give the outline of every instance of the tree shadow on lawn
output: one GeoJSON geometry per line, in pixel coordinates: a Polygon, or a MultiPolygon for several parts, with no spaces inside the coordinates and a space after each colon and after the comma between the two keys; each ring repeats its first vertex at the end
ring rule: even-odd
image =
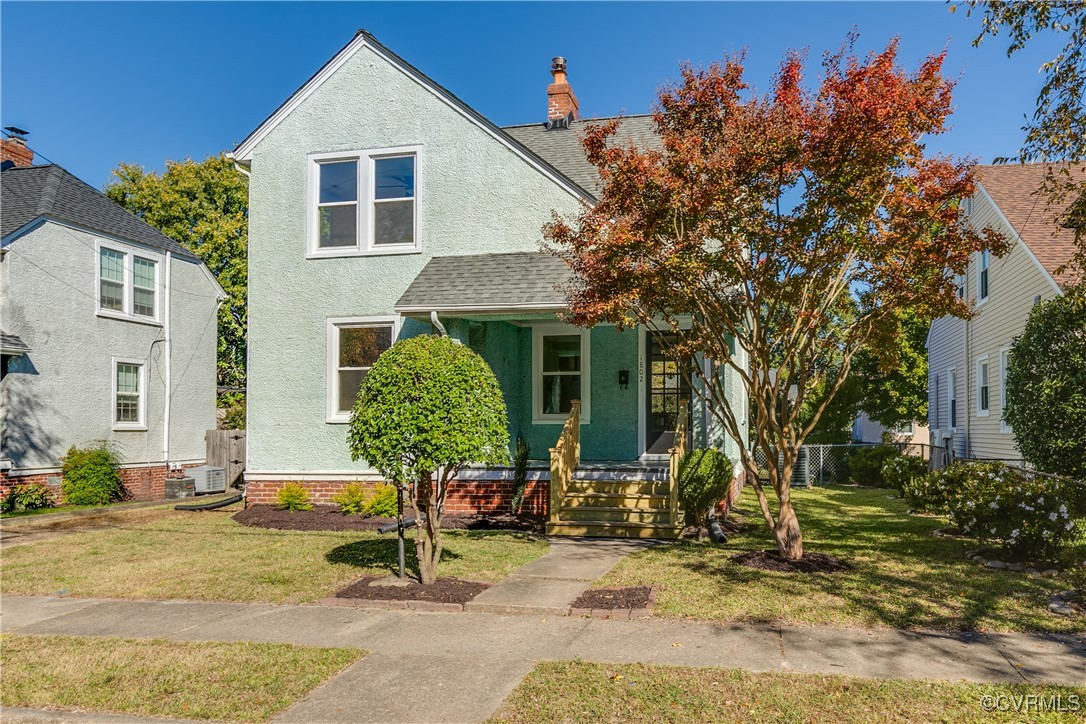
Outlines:
{"type": "MultiPolygon", "coordinates": [[[[385,539],[365,539],[338,546],[326,553],[325,558],[329,563],[350,565],[358,568],[375,569],[385,569],[391,572],[398,572],[398,557],[397,538],[395,536],[385,539]]],[[[405,541],[405,566],[412,571],[417,571],[417,558],[414,538],[409,536],[405,541]]],[[[447,548],[442,549],[441,563],[459,559],[461,555],[447,548]]]]}

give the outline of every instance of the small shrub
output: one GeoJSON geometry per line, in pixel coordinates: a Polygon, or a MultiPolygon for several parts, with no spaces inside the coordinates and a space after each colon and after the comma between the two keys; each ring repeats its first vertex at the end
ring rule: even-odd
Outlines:
{"type": "Polygon", "coordinates": [[[513,457],[514,473],[513,477],[514,487],[514,492],[511,505],[513,514],[519,513],[522,507],[527,483],[527,470],[530,457],[530,446],[526,440],[518,436],[515,443],[513,457]]]}
{"type": "Polygon", "coordinates": [[[87,448],[71,447],[62,462],[63,481],[60,485],[67,502],[72,505],[102,505],[123,500],[127,495],[121,478],[119,455],[105,443],[87,448]]]}
{"type": "Polygon", "coordinates": [[[882,475],[882,469],[886,462],[893,457],[903,455],[895,447],[887,445],[873,445],[855,451],[849,458],[849,473],[851,481],[858,485],[864,486],[885,487],[885,482],[882,475]]]}
{"type": "Polygon", "coordinates": [[[902,492],[904,496],[914,510],[925,513],[946,514],[948,499],[951,491],[961,486],[961,478],[963,466],[953,465],[907,480],[902,487],[902,492]]]}
{"type": "Polygon", "coordinates": [[[0,509],[4,512],[15,512],[55,507],[55,503],[49,489],[40,483],[32,483],[11,488],[0,502],[0,509]]]}
{"type": "Polygon", "coordinates": [[[358,483],[352,483],[345,486],[343,490],[331,498],[332,501],[340,506],[340,512],[350,515],[362,514],[365,510],[367,495],[364,486],[358,483]]]}
{"type": "Polygon", "coordinates": [[[1001,463],[960,463],[950,467],[960,485],[947,491],[947,510],[951,519],[963,533],[998,542],[1012,552],[1028,556],[1052,556],[1058,554],[1065,545],[1077,539],[1080,533],[1074,518],[1083,513],[1083,492],[1081,488],[1054,478],[1038,476],[1001,463]]]}
{"type": "Polygon", "coordinates": [[[374,517],[395,518],[398,513],[398,499],[396,486],[388,484],[377,485],[373,493],[365,503],[363,510],[367,515],[374,517]]]}
{"type": "Polygon", "coordinates": [[[711,449],[695,449],[688,452],[680,461],[678,495],[685,511],[695,525],[703,522],[716,504],[723,499],[732,480],[733,472],[733,465],[730,459],[720,451],[711,449]]]}
{"type": "Polygon", "coordinates": [[[246,429],[246,405],[244,400],[233,404],[225,410],[224,416],[219,423],[219,429],[224,430],[242,430],[246,429]]]}
{"type": "Polygon", "coordinates": [[[280,488],[277,494],[277,507],[284,510],[293,511],[304,511],[313,509],[309,492],[303,484],[298,482],[288,482],[280,488]]]}
{"type": "Polygon", "coordinates": [[[906,487],[913,479],[925,475],[928,471],[928,463],[919,457],[906,455],[892,456],[884,463],[881,473],[883,481],[890,487],[894,488],[903,496],[906,487]]]}

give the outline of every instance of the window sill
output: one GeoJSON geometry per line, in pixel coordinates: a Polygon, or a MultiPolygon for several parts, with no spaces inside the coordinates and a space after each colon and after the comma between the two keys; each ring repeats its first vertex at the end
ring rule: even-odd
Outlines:
{"type": "MultiPolygon", "coordinates": [[[[543,418],[533,417],[532,422],[533,425],[556,425],[560,426],[565,424],[569,417],[568,414],[560,417],[553,417],[543,418]]],[[[582,426],[590,424],[590,418],[586,416],[582,416],[580,423],[582,426]]]]}
{"type": "Polygon", "coordinates": [[[977,309],[978,308],[982,306],[987,303],[990,298],[990,295],[982,298],[978,298],[976,305],[977,309]]]}
{"type": "Polygon", "coordinates": [[[146,425],[134,426],[129,425],[123,426],[114,425],[112,429],[115,432],[146,432],[148,429],[146,425]]]}
{"type": "Polygon", "coordinates": [[[990,411],[979,411],[975,414],[977,418],[986,418],[990,417],[990,411]]]}
{"type": "Polygon", "coordinates": [[[157,327],[163,327],[163,323],[156,319],[131,315],[103,310],[97,310],[96,316],[103,318],[136,323],[157,327]]]}
{"type": "Polygon", "coordinates": [[[350,416],[348,415],[346,416],[332,416],[326,417],[325,424],[349,424],[350,420],[350,416]]]}
{"type": "Polygon", "coordinates": [[[333,250],[316,250],[310,249],[306,254],[305,259],[341,258],[375,256],[387,256],[411,254],[422,254],[421,246],[391,246],[387,248],[363,249],[348,247],[344,247],[333,250]]]}

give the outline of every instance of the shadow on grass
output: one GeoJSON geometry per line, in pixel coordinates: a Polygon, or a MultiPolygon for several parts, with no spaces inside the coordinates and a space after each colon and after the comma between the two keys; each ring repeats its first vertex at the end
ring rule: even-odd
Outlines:
{"type": "MultiPolygon", "coordinates": [[[[392,537],[387,539],[371,540],[361,540],[335,547],[324,555],[329,563],[350,565],[358,568],[398,570],[397,538],[392,537]]],[[[417,559],[414,538],[408,538],[405,542],[405,564],[408,569],[417,570],[417,559]]],[[[445,548],[442,552],[441,561],[445,562],[462,558],[458,553],[445,548]]]]}

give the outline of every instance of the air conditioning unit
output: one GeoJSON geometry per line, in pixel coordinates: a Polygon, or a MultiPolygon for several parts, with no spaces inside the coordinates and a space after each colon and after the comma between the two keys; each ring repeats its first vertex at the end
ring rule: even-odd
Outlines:
{"type": "Polygon", "coordinates": [[[931,432],[933,444],[937,445],[941,445],[947,441],[953,439],[953,430],[947,428],[945,429],[933,429],[931,432]]]}
{"type": "Polygon", "coordinates": [[[190,467],[186,472],[188,477],[194,478],[195,484],[195,490],[196,494],[224,492],[226,487],[226,474],[224,468],[209,466],[190,467]]]}

